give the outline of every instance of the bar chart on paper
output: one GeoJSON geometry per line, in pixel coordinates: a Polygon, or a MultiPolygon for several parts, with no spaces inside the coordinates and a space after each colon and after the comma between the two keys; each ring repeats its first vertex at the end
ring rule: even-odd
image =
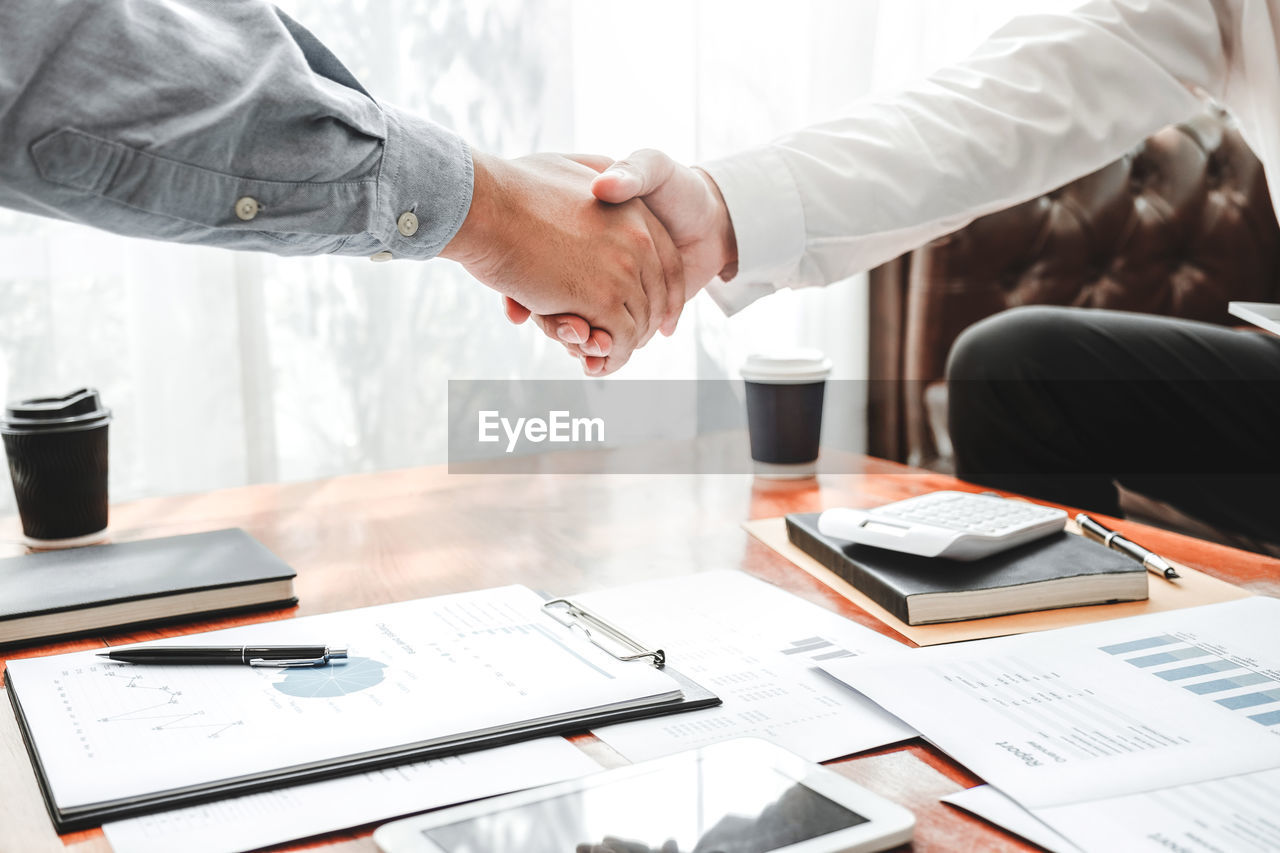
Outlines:
{"type": "Polygon", "coordinates": [[[1263,670],[1256,661],[1231,656],[1207,643],[1202,645],[1191,635],[1167,633],[1100,647],[1102,651],[1168,683],[1179,686],[1196,695],[1205,696],[1224,708],[1241,713],[1257,724],[1269,727],[1280,727],[1280,672],[1263,670]]]}
{"type": "Polygon", "coordinates": [[[856,653],[839,647],[831,641],[816,636],[790,642],[783,648],[779,650],[782,655],[801,655],[814,662],[822,662],[856,656],[856,653]]]}
{"type": "Polygon", "coordinates": [[[857,662],[835,661],[824,668],[920,730],[923,735],[1026,807],[1046,807],[1271,770],[1280,765],[1280,601],[1258,597],[1153,615],[917,651],[892,665],[858,666],[857,662]]]}

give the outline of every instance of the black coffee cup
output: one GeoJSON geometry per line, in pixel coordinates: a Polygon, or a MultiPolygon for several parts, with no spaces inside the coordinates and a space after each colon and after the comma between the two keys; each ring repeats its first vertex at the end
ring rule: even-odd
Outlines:
{"type": "Polygon", "coordinates": [[[751,454],[757,476],[776,479],[806,478],[815,475],[819,450],[825,381],[831,370],[831,362],[820,351],[804,349],[787,352],[752,354],[741,368],[745,386],[751,454]]]}
{"type": "Polygon", "coordinates": [[[85,387],[59,397],[34,398],[8,404],[0,424],[15,497],[27,544],[37,547],[69,547],[93,542],[105,538],[108,518],[108,429],[112,412],[103,406],[97,390],[85,387]]]}

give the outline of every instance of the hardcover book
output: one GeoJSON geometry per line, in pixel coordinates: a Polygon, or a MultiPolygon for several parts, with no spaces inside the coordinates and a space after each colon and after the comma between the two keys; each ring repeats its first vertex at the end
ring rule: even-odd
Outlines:
{"type": "Polygon", "coordinates": [[[69,636],[102,629],[172,620],[193,615],[296,604],[293,586],[295,571],[242,529],[225,529],[186,535],[29,554],[0,560],[0,646],[40,639],[69,636]]]}
{"type": "Polygon", "coordinates": [[[818,530],[818,513],[786,515],[787,533],[791,542],[904,622],[913,625],[983,618],[1023,612],[1147,599],[1148,591],[1147,572],[1140,563],[1079,536],[1064,531],[992,556],[969,562],[916,556],[824,536],[818,530]]]}

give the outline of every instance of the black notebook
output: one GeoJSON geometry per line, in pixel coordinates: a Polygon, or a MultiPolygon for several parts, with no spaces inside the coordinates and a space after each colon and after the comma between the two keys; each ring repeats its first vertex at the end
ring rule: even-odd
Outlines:
{"type": "Polygon", "coordinates": [[[186,535],[31,554],[0,560],[0,646],[40,639],[68,636],[103,629],[173,620],[194,615],[296,604],[291,568],[242,529],[226,529],[186,535]]]}
{"type": "Polygon", "coordinates": [[[1147,599],[1147,572],[1140,563],[1079,536],[1063,532],[971,563],[916,556],[824,536],[818,530],[818,513],[786,515],[787,533],[791,542],[907,624],[915,625],[966,620],[1040,610],[1147,599]]]}

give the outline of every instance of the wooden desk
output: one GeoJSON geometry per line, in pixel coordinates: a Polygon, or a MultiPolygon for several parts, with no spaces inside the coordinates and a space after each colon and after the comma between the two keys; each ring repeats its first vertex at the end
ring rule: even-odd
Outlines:
{"type": "MultiPolygon", "coordinates": [[[[869,506],[936,489],[963,487],[951,478],[868,458],[859,473],[777,485],[742,476],[449,475],[443,467],[397,471],[297,484],[265,485],[190,496],[144,500],[112,508],[113,540],[124,541],[234,526],[244,527],[298,570],[298,608],[247,617],[192,623],[163,630],[110,635],[118,643],[512,583],[567,593],[718,568],[737,567],[892,637],[903,639],[745,534],[741,521],[840,505],[869,506]]],[[[917,741],[834,763],[836,770],[915,811],[918,821],[914,851],[1034,850],[1006,833],[938,802],[938,797],[979,781],[927,744],[917,741]]],[[[100,830],[56,837],[47,818],[6,700],[0,716],[0,851],[108,850],[100,830]]],[[[1280,561],[1114,520],[1114,526],[1179,561],[1264,594],[1280,595],[1280,561]]],[[[12,659],[102,646],[90,639],[11,650],[3,656],[12,659]]],[[[325,842],[343,851],[374,851],[367,830],[329,836],[325,842]]],[[[625,763],[604,744],[585,734],[574,741],[607,766],[625,763]]],[[[12,538],[18,527],[12,518],[0,524],[0,537],[12,538]]]]}

